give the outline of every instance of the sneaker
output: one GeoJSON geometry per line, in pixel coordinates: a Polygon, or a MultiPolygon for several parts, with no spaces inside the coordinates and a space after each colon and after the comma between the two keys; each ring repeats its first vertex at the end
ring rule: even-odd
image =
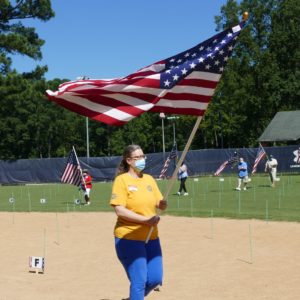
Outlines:
{"type": "Polygon", "coordinates": [[[237,187],[236,190],[240,191],[242,189],[239,187],[237,187]]]}
{"type": "Polygon", "coordinates": [[[180,196],[182,194],[179,192],[177,192],[177,195],[180,196]]]}
{"type": "Polygon", "coordinates": [[[87,206],[90,205],[90,202],[86,202],[87,203],[83,204],[87,206]]]}
{"type": "Polygon", "coordinates": [[[188,196],[189,195],[186,191],[184,194],[184,196],[188,196]]]}
{"type": "Polygon", "coordinates": [[[245,191],[248,189],[245,187],[242,189],[245,191]]]}

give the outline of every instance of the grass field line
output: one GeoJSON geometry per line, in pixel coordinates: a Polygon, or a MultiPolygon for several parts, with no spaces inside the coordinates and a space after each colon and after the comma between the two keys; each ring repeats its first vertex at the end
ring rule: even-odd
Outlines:
{"type": "MultiPolygon", "coordinates": [[[[219,217],[243,219],[248,218],[283,221],[300,221],[300,202],[298,201],[299,195],[300,175],[281,175],[281,180],[277,182],[275,188],[271,188],[268,176],[259,174],[252,176],[252,180],[247,187],[246,191],[236,191],[237,176],[224,176],[220,178],[211,176],[189,178],[186,183],[189,194],[188,196],[178,196],[177,193],[179,186],[179,181],[175,184],[168,198],[168,208],[165,214],[178,216],[199,217],[210,217],[212,210],[215,217],[219,217]]],[[[0,211],[17,212],[70,212],[113,211],[109,204],[112,186],[112,182],[102,182],[100,183],[94,183],[91,194],[92,204],[88,207],[83,206],[83,196],[81,191],[76,187],[72,185],[56,183],[16,185],[9,186],[7,185],[0,186],[0,211]]],[[[158,180],[157,182],[163,195],[168,185],[168,180],[158,180]]]]}

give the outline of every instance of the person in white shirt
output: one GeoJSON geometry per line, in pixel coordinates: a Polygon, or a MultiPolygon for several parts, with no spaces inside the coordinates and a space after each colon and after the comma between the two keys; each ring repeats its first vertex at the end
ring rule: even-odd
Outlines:
{"type": "Polygon", "coordinates": [[[183,161],[179,169],[178,174],[178,178],[180,181],[180,185],[179,190],[176,194],[180,196],[182,191],[184,191],[184,196],[188,196],[188,194],[185,183],[188,177],[187,167],[185,163],[183,161]]]}
{"type": "Polygon", "coordinates": [[[270,177],[271,183],[271,187],[275,187],[275,181],[279,181],[279,179],[277,177],[277,169],[278,163],[276,159],[271,155],[270,155],[265,165],[265,172],[268,172],[270,177]]]}

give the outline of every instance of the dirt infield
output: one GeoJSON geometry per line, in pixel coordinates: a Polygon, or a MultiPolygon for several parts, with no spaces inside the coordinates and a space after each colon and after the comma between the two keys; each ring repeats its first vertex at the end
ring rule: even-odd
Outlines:
{"type": "MultiPolygon", "coordinates": [[[[152,300],[194,299],[216,300],[247,299],[258,300],[262,299],[279,300],[298,299],[300,294],[300,224],[294,223],[247,220],[239,221],[235,220],[190,218],[163,216],[160,225],[160,234],[164,256],[164,284],[160,292],[154,292],[146,298],[152,300]]],[[[118,300],[128,295],[128,282],[124,272],[115,255],[112,232],[116,217],[113,213],[0,213],[1,230],[0,235],[1,252],[0,265],[0,300],[50,299],[73,300],[99,300],[103,299],[118,300]],[[29,273],[28,256],[45,256],[45,274],[29,273]]]]}

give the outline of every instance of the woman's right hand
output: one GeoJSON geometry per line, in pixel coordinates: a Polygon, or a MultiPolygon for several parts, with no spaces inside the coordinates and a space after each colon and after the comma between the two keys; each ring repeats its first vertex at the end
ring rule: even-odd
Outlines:
{"type": "Polygon", "coordinates": [[[145,219],[145,224],[149,226],[153,226],[157,225],[160,220],[160,216],[156,215],[154,216],[153,216],[149,218],[146,220],[145,219]]]}

